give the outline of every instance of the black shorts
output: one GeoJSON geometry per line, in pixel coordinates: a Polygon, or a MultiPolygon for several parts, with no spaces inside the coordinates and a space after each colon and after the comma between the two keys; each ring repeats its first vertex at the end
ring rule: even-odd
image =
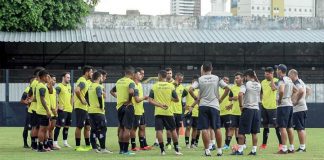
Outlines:
{"type": "Polygon", "coordinates": [[[46,128],[49,124],[50,119],[45,115],[36,115],[38,116],[38,120],[39,126],[46,126],[46,128]]]}
{"type": "Polygon", "coordinates": [[[261,122],[260,111],[256,109],[252,109],[244,108],[241,115],[239,125],[239,134],[255,134],[260,133],[260,126],[261,122]]]}
{"type": "Polygon", "coordinates": [[[181,128],[182,126],[182,120],[183,122],[182,117],[182,115],[180,114],[174,114],[174,118],[176,126],[176,128],[181,128]]]}
{"type": "Polygon", "coordinates": [[[32,127],[38,127],[38,121],[39,119],[37,114],[36,111],[32,111],[30,119],[30,123],[32,127]]]}
{"type": "Polygon", "coordinates": [[[72,122],[72,114],[71,112],[67,112],[60,110],[58,110],[58,113],[57,126],[63,127],[64,126],[71,126],[72,122]]]}
{"type": "Polygon", "coordinates": [[[276,118],[277,120],[276,116],[277,118],[277,110],[275,109],[265,109],[262,105],[261,109],[261,113],[262,119],[261,117],[262,124],[263,126],[272,125],[274,127],[278,126],[277,125],[276,121],[277,122],[276,118]]]}
{"type": "Polygon", "coordinates": [[[146,125],[145,117],[144,114],[142,115],[135,115],[134,120],[133,127],[138,127],[142,125],[146,125]]]}
{"type": "Polygon", "coordinates": [[[215,108],[204,106],[200,106],[199,109],[198,124],[197,126],[198,130],[203,130],[211,128],[214,129],[218,129],[222,126],[221,125],[219,112],[220,111],[215,108]]]}
{"type": "Polygon", "coordinates": [[[186,127],[188,127],[197,128],[198,122],[198,117],[194,117],[190,116],[191,117],[187,117],[184,119],[184,123],[186,127]]]}
{"type": "Polygon", "coordinates": [[[239,128],[240,117],[242,116],[236,115],[230,115],[230,118],[231,122],[229,126],[231,128],[239,128]]]}
{"type": "Polygon", "coordinates": [[[83,126],[88,126],[90,125],[90,121],[89,117],[88,112],[82,109],[77,108],[75,109],[76,121],[76,127],[81,128],[85,127],[83,126]]]}
{"type": "Polygon", "coordinates": [[[107,127],[106,118],[104,114],[101,114],[96,113],[92,114],[89,114],[91,127],[93,129],[100,130],[106,127],[107,127]]]}
{"type": "Polygon", "coordinates": [[[277,110],[277,123],[279,128],[292,128],[293,124],[293,107],[291,106],[285,106],[283,107],[278,107],[277,110]]]}
{"type": "Polygon", "coordinates": [[[156,131],[161,130],[163,130],[165,128],[166,130],[170,130],[173,131],[176,127],[175,121],[173,116],[166,116],[159,115],[155,116],[155,129],[156,131]]]}
{"type": "Polygon", "coordinates": [[[293,113],[293,128],[296,130],[305,130],[306,121],[307,117],[307,111],[299,111],[301,112],[297,112],[293,113]]]}
{"type": "Polygon", "coordinates": [[[121,106],[118,110],[118,118],[120,127],[124,127],[128,129],[129,129],[133,128],[133,124],[135,119],[134,110],[134,106],[130,105],[126,106],[127,105],[125,105],[121,106]]]}
{"type": "Polygon", "coordinates": [[[229,128],[232,122],[231,119],[231,115],[221,115],[220,117],[221,123],[221,127],[228,128],[229,128]]]}

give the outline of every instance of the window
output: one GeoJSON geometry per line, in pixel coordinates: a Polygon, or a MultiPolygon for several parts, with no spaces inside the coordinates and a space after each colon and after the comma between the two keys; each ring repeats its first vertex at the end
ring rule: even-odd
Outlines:
{"type": "Polygon", "coordinates": [[[289,12],[291,12],[291,8],[289,8],[289,12]]]}
{"type": "Polygon", "coordinates": [[[294,11],[297,12],[297,9],[295,7],[294,11]]]}
{"type": "Polygon", "coordinates": [[[259,6],[258,5],[257,10],[259,10],[259,6]]]}
{"type": "Polygon", "coordinates": [[[307,9],[306,9],[303,11],[307,12],[307,9]]]}
{"type": "Polygon", "coordinates": [[[263,10],[265,10],[265,7],[263,7],[263,10]]]}
{"type": "Polygon", "coordinates": [[[309,9],[310,12],[312,12],[312,9],[309,9]]]}
{"type": "Polygon", "coordinates": [[[252,10],[254,10],[254,6],[252,6],[252,10]]]}
{"type": "Polygon", "coordinates": [[[270,7],[268,7],[268,10],[270,10],[270,7]]]}
{"type": "Polygon", "coordinates": [[[302,9],[299,9],[299,12],[302,12],[302,9]]]}

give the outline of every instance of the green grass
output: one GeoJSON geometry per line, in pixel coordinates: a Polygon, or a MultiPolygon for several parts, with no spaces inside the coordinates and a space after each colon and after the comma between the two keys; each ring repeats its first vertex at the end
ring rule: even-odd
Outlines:
{"type": "MultiPolygon", "coordinates": [[[[12,127],[13,128],[5,127],[0,127],[0,160],[17,159],[30,159],[35,160],[39,159],[46,160],[44,159],[57,160],[81,160],[85,159],[89,160],[104,159],[112,159],[116,160],[121,159],[136,159],[140,160],[144,159],[159,160],[167,159],[165,160],[184,159],[188,160],[191,159],[222,159],[226,160],[241,159],[259,159],[263,160],[278,159],[282,159],[286,160],[289,159],[293,160],[300,159],[324,159],[323,149],[324,147],[324,137],[323,135],[324,129],[307,129],[307,153],[299,153],[284,155],[278,155],[274,153],[277,151],[277,142],[273,129],[271,129],[270,134],[268,149],[264,150],[258,150],[258,154],[256,157],[252,157],[245,155],[244,156],[233,156],[229,155],[231,151],[224,151],[223,157],[216,157],[216,153],[212,151],[212,158],[202,156],[203,152],[202,141],[199,142],[199,148],[195,149],[186,149],[184,143],[184,137],[180,137],[180,145],[183,149],[181,150],[184,155],[182,156],[175,156],[173,151],[167,151],[167,155],[162,157],[158,148],[150,151],[143,151],[137,152],[137,154],[131,157],[118,154],[118,143],[116,133],[116,128],[108,128],[107,139],[107,145],[110,150],[114,151],[114,154],[97,154],[93,152],[76,152],[70,148],[63,148],[62,150],[45,153],[38,153],[29,149],[22,149],[22,128],[12,127]]],[[[153,144],[155,137],[155,133],[153,128],[148,128],[147,130],[148,144],[153,144]]],[[[69,141],[70,145],[74,145],[74,128],[70,128],[69,141]]],[[[246,154],[251,151],[251,136],[247,135],[247,141],[248,147],[245,151],[246,154]]],[[[297,134],[295,134],[295,148],[298,148],[299,144],[297,134]]],[[[59,143],[62,144],[61,139],[62,135],[60,135],[59,143]]],[[[259,134],[259,142],[261,142],[261,134],[259,134]]],[[[233,145],[235,141],[232,140],[233,145]]]]}

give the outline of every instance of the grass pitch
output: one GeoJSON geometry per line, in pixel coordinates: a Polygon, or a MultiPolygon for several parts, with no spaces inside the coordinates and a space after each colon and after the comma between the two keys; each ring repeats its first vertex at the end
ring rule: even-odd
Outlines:
{"type": "MultiPolygon", "coordinates": [[[[212,159],[233,160],[248,159],[269,160],[278,159],[289,160],[306,159],[308,160],[313,159],[315,160],[324,159],[324,135],[323,137],[324,129],[313,128],[315,129],[307,129],[307,145],[306,143],[307,153],[299,153],[283,155],[279,155],[275,154],[278,149],[277,141],[274,128],[270,130],[270,134],[267,150],[258,150],[257,156],[252,157],[247,155],[251,150],[251,136],[247,135],[247,143],[248,147],[245,151],[243,156],[230,156],[231,150],[225,151],[222,157],[216,157],[216,152],[212,151],[212,157],[203,157],[203,145],[200,137],[199,146],[197,149],[185,149],[184,136],[181,136],[179,142],[183,156],[175,156],[173,150],[167,150],[167,155],[161,157],[159,148],[156,148],[150,151],[142,151],[136,152],[136,155],[132,156],[118,155],[119,149],[117,135],[117,128],[108,128],[107,137],[107,147],[115,153],[111,154],[100,154],[92,152],[77,152],[72,148],[64,148],[58,151],[43,153],[38,153],[29,149],[22,148],[23,145],[22,140],[22,127],[0,127],[0,160],[8,160],[15,159],[20,160],[24,159],[37,160],[89,160],[112,159],[116,160],[123,159],[141,160],[145,159],[152,160],[168,160],[183,159],[187,160],[194,159],[212,159]]],[[[153,144],[155,137],[154,128],[147,128],[147,140],[149,144],[153,144]]],[[[70,128],[69,133],[69,143],[71,146],[75,146],[74,135],[75,128],[70,128]]],[[[297,149],[299,145],[297,134],[295,134],[295,148],[297,149]]],[[[62,135],[60,132],[59,143],[62,147],[62,135]]],[[[259,145],[261,144],[263,135],[259,134],[259,145]]],[[[231,144],[232,145],[236,143],[233,137],[231,144]]],[[[84,144],[83,139],[81,144],[84,144]]],[[[137,141],[137,146],[138,145],[138,138],[137,141]]]]}

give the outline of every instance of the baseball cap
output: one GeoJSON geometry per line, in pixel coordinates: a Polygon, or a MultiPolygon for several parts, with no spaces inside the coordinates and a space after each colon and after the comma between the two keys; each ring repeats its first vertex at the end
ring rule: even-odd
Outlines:
{"type": "Polygon", "coordinates": [[[273,72],[274,71],[273,67],[267,67],[263,70],[266,72],[273,72]]]}
{"type": "Polygon", "coordinates": [[[276,65],[275,68],[284,72],[287,72],[287,66],[283,64],[278,64],[280,65],[276,65]]]}

